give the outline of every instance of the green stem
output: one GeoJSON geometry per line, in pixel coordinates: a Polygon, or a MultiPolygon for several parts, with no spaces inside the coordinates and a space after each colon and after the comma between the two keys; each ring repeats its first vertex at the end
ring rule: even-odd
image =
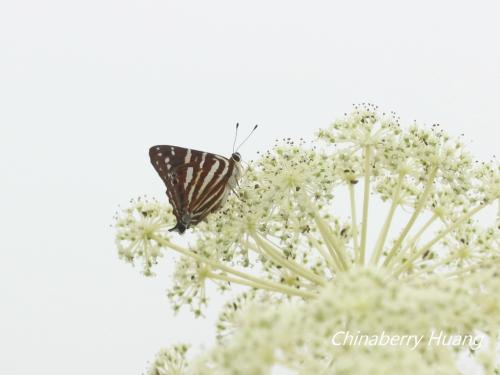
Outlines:
{"type": "Polygon", "coordinates": [[[409,267],[410,264],[416,259],[421,256],[434,245],[447,235],[469,219],[478,212],[488,205],[483,204],[476,207],[468,213],[464,215],[459,219],[450,225],[437,236],[426,244],[422,246],[422,248],[414,253],[411,257],[398,268],[396,270],[392,275],[396,277],[402,272],[409,267]]]}
{"type": "Polygon", "coordinates": [[[234,283],[251,287],[258,289],[264,289],[269,290],[274,292],[278,292],[292,296],[298,296],[302,297],[306,299],[316,296],[312,293],[304,291],[284,285],[278,284],[279,286],[272,287],[268,285],[225,275],[218,274],[209,272],[207,276],[208,278],[213,279],[234,283]]]}
{"type": "Polygon", "coordinates": [[[425,231],[428,229],[439,216],[438,215],[434,213],[425,223],[419,231],[409,240],[409,244],[412,245],[412,244],[416,244],[417,242],[425,231]]]}
{"type": "Polygon", "coordinates": [[[424,191],[420,198],[410,219],[404,228],[391,250],[389,254],[384,261],[384,265],[387,266],[391,260],[400,248],[403,241],[408,233],[411,229],[423,208],[424,208],[427,200],[431,192],[435,177],[439,168],[434,167],[429,175],[424,191]]]}
{"type": "MultiPolygon", "coordinates": [[[[403,279],[415,285],[418,286],[428,285],[434,283],[437,279],[441,278],[445,278],[449,279],[455,276],[462,276],[467,273],[471,272],[484,267],[486,262],[482,261],[482,262],[470,265],[466,267],[462,267],[450,272],[440,273],[434,273],[427,278],[423,279],[419,279],[415,280],[414,278],[410,277],[403,279]]],[[[489,259],[491,264],[500,264],[500,259],[489,259]]]]}
{"type": "Polygon", "coordinates": [[[377,264],[382,254],[382,251],[390,228],[396,209],[399,204],[399,197],[401,190],[402,183],[404,179],[404,174],[400,173],[398,179],[397,185],[393,193],[391,206],[385,221],[382,229],[377,240],[375,250],[371,258],[371,264],[377,264]]]}
{"type": "Polygon", "coordinates": [[[333,258],[337,260],[343,270],[348,270],[348,263],[346,259],[346,255],[343,248],[339,245],[332,233],[327,223],[320,216],[319,212],[315,211],[314,215],[314,219],[320,233],[328,249],[330,254],[333,258]]]}
{"type": "Polygon", "coordinates": [[[403,258],[404,254],[406,254],[419,239],[422,235],[433,223],[439,216],[437,214],[433,214],[416,234],[409,240],[407,245],[405,246],[401,252],[400,252],[388,262],[387,267],[391,267],[392,264],[396,263],[403,258]]]}
{"type": "Polygon", "coordinates": [[[490,343],[489,354],[490,363],[489,364],[488,375],[495,375],[496,371],[498,358],[497,357],[497,349],[496,351],[498,340],[498,328],[496,324],[492,324],[491,329],[490,343]]]}
{"type": "Polygon", "coordinates": [[[445,265],[459,256],[455,253],[443,259],[437,261],[430,266],[420,270],[420,271],[413,273],[405,278],[405,281],[408,281],[414,279],[423,274],[425,274],[429,273],[442,266],[445,265]]]}
{"type": "Polygon", "coordinates": [[[358,264],[364,264],[365,258],[367,237],[368,219],[369,199],[370,187],[371,165],[371,145],[364,146],[364,186],[363,209],[363,215],[361,233],[361,240],[360,251],[358,260],[358,264]]]}
{"type": "Polygon", "coordinates": [[[350,203],[352,223],[352,232],[354,252],[356,259],[360,259],[360,253],[358,241],[358,228],[357,221],[356,206],[355,197],[354,184],[348,182],[348,186],[350,198],[350,203]]]}
{"type": "Polygon", "coordinates": [[[340,242],[330,228],[329,224],[322,218],[317,207],[312,203],[310,198],[307,194],[303,194],[304,204],[308,206],[313,214],[313,217],[316,225],[323,240],[326,245],[330,255],[340,267],[341,269],[346,270],[348,269],[350,262],[348,261],[348,257],[343,247],[340,242]]]}
{"type": "Polygon", "coordinates": [[[276,245],[272,244],[266,239],[255,232],[254,233],[250,233],[250,235],[259,247],[261,251],[271,258],[275,263],[283,267],[291,270],[297,274],[309,280],[310,281],[319,285],[325,285],[327,281],[313,272],[303,267],[299,264],[293,261],[291,261],[282,256],[280,252],[275,249],[276,245]]]}
{"type": "MultiPolygon", "coordinates": [[[[190,250],[184,248],[158,236],[154,236],[153,239],[158,242],[161,246],[169,248],[181,254],[192,258],[196,260],[204,263],[228,273],[261,285],[277,290],[284,287],[283,285],[278,283],[257,277],[234,269],[218,262],[205,257],[194,252],[190,250]]],[[[309,298],[315,295],[314,294],[290,288],[296,292],[307,293],[309,298]]]]}
{"type": "Polygon", "coordinates": [[[315,238],[315,237],[308,233],[307,237],[314,247],[322,256],[325,260],[333,272],[336,273],[340,271],[340,265],[338,264],[338,260],[332,257],[331,254],[324,249],[322,244],[319,243],[318,239],[315,238]]]}

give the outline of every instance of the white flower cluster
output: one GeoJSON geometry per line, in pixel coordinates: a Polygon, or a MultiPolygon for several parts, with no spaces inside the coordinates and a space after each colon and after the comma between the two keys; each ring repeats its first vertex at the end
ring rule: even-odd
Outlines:
{"type": "Polygon", "coordinates": [[[185,374],[187,366],[186,358],[186,354],[189,348],[186,344],[178,344],[168,349],[163,349],[158,352],[156,358],[149,371],[147,375],[180,375],[185,374]]]}
{"type": "MultiPolygon", "coordinates": [[[[117,242],[120,256],[130,262],[142,261],[145,274],[151,274],[151,268],[166,250],[180,254],[169,296],[176,310],[187,304],[199,316],[209,301],[205,286],[214,281],[222,293],[235,285],[247,286],[249,292],[226,305],[217,327],[221,344],[191,361],[182,371],[189,374],[270,374],[275,366],[285,367],[299,374],[453,374],[458,373],[457,360],[461,348],[445,346],[419,346],[413,350],[408,348],[332,346],[331,337],[338,330],[358,331],[373,335],[383,330],[395,335],[428,335],[437,330],[453,335],[481,332],[490,338],[488,347],[470,354],[485,371],[499,371],[495,347],[500,327],[499,291],[500,235],[498,218],[484,225],[477,220],[477,214],[494,212],[500,197],[500,175],[498,164],[474,162],[461,143],[449,136],[436,125],[428,128],[414,124],[404,130],[395,114],[380,114],[375,106],[362,105],[327,129],[320,131],[313,147],[286,139],[248,166],[238,188],[238,196],[230,196],[224,207],[193,228],[194,240],[186,247],[166,232],[175,221],[168,205],[139,200],[117,217],[117,242]],[[346,194],[348,212],[340,212],[334,203],[340,194],[346,194]],[[368,228],[379,230],[372,244],[368,239],[368,228]],[[370,214],[376,204],[385,208],[385,213],[370,214]]],[[[166,367],[170,357],[160,355],[152,368],[166,367]]]]}
{"type": "Polygon", "coordinates": [[[143,272],[147,277],[152,275],[151,267],[157,263],[158,257],[162,256],[162,246],[155,237],[158,235],[162,238],[167,238],[168,230],[173,224],[175,220],[172,214],[172,210],[170,206],[166,204],[161,204],[155,200],[148,200],[144,197],[136,200],[131,200],[131,206],[119,213],[116,217],[115,226],[117,230],[116,239],[116,244],[119,256],[126,261],[133,264],[136,260],[142,260],[143,264],[143,272]]]}
{"type": "MultiPolygon", "coordinates": [[[[274,365],[279,364],[298,374],[459,374],[456,366],[455,355],[457,351],[477,348],[464,346],[447,346],[436,339],[430,342],[429,337],[437,332],[441,335],[474,335],[477,330],[490,333],[491,327],[498,327],[500,323],[500,289],[482,290],[483,281],[493,278],[496,286],[500,278],[491,267],[482,269],[480,273],[472,273],[460,279],[450,279],[439,277],[428,283],[416,282],[402,283],[394,279],[387,280],[378,268],[355,268],[339,275],[335,282],[326,286],[314,300],[307,303],[284,302],[280,304],[267,304],[263,302],[249,301],[238,315],[232,315],[238,324],[230,339],[226,337],[223,346],[217,347],[188,369],[186,373],[201,374],[269,374],[274,365]],[[414,336],[423,337],[414,345],[341,346],[332,344],[332,337],[346,331],[368,335],[386,335],[404,337],[414,336]]],[[[234,309],[229,303],[226,310],[234,309]]]]}

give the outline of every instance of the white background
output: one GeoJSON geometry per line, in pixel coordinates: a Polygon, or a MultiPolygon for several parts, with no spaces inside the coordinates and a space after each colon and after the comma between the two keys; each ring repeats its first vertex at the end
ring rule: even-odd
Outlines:
{"type": "Polygon", "coordinates": [[[211,342],[212,326],[201,320],[194,321],[188,312],[173,318],[164,292],[169,283],[168,258],[156,279],[145,279],[133,268],[118,260],[113,242],[112,217],[118,205],[144,193],[164,199],[164,189],[147,158],[147,147],[160,143],[180,145],[228,155],[231,150],[234,124],[239,120],[243,134],[258,122],[260,128],[241,151],[247,160],[268,147],[276,137],[311,137],[314,131],[351,110],[351,104],[368,101],[400,114],[404,122],[439,123],[454,135],[464,134],[474,155],[486,161],[498,150],[500,85],[499,9],[494,2],[424,1],[219,1],[117,0],[55,1],[3,0],[0,5],[0,374],[140,374],[159,347],[178,341],[211,342]]]}

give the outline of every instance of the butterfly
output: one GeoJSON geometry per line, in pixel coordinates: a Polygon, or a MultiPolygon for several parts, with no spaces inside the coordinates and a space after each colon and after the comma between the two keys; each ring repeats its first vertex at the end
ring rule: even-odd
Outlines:
{"type": "MultiPolygon", "coordinates": [[[[167,187],[166,193],[178,223],[169,231],[176,231],[182,234],[186,229],[199,223],[209,214],[216,211],[223,206],[230,192],[234,190],[242,174],[241,155],[233,151],[232,155],[228,158],[211,153],[170,145],[159,145],[149,148],[149,154],[151,163],[167,187]]],[[[256,125],[252,131],[256,129],[256,125]]]]}

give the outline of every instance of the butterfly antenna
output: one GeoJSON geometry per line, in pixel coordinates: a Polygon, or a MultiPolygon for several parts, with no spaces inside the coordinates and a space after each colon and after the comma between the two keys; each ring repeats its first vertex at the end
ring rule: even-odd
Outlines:
{"type": "Polygon", "coordinates": [[[258,125],[255,125],[251,132],[249,134],[240,144],[237,148],[236,151],[245,143],[256,129],[257,129],[258,125]]]}
{"type": "Polygon", "coordinates": [[[235,147],[236,142],[237,138],[239,123],[236,123],[235,134],[234,140],[233,143],[233,149],[232,153],[234,153],[235,147]]]}

